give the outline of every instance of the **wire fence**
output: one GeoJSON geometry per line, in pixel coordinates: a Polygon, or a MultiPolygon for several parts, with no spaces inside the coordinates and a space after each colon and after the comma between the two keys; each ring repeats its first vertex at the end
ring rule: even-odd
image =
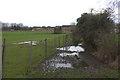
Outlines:
{"type": "Polygon", "coordinates": [[[65,47],[65,46],[67,47],[68,45],[72,45],[71,42],[72,41],[71,38],[71,34],[67,34],[67,35],[54,37],[54,38],[47,39],[47,38],[43,40],[33,41],[32,40],[30,41],[25,42],[13,43],[7,44],[5,38],[2,46],[2,66],[3,64],[2,69],[2,77],[13,77],[19,75],[19,74],[28,70],[28,68],[32,66],[32,67],[36,66],[44,61],[49,58],[56,53],[58,53],[58,49],[57,51],[56,48],[65,47]]]}

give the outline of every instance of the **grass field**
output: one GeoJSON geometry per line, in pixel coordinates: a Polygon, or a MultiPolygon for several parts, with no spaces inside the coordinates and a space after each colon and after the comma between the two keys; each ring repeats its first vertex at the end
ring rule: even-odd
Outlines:
{"type": "MultiPolygon", "coordinates": [[[[63,36],[65,36],[65,34],[51,34],[54,32],[50,31],[40,31],[42,32],[34,31],[36,32],[28,31],[18,31],[14,32],[2,32],[3,37],[2,35],[3,40],[5,37],[7,45],[6,48],[5,62],[4,69],[4,78],[15,78],[20,75],[24,73],[30,68],[31,64],[31,48],[29,44],[17,45],[10,44],[12,43],[24,41],[37,40],[43,40],[47,38],[48,39],[47,42],[47,56],[46,58],[48,58],[53,55],[56,51],[54,47],[54,35],[55,37],[55,47],[56,47],[60,46],[58,44],[59,38],[57,37],[61,36],[60,39],[61,42],[60,45],[63,46],[63,36]]],[[[32,47],[32,66],[37,66],[37,65],[45,60],[45,46],[45,42],[42,42],[38,44],[37,45],[32,47]]]]}
{"type": "MultiPolygon", "coordinates": [[[[60,38],[60,45],[62,48],[63,44],[63,36],[65,36],[65,34],[53,34],[53,32],[51,31],[40,31],[42,32],[36,31],[35,32],[29,31],[17,31],[15,32],[2,32],[2,37],[6,39],[7,46],[6,47],[5,63],[4,74],[4,78],[36,78],[40,78],[44,77],[48,78],[52,77],[51,78],[57,77],[55,78],[87,78],[110,77],[114,77],[116,76],[113,76],[117,74],[117,70],[109,70],[112,72],[107,72],[107,73],[103,71],[99,71],[101,72],[101,75],[95,76],[96,75],[91,75],[85,72],[79,71],[81,70],[75,70],[67,69],[60,70],[62,72],[57,71],[56,73],[48,73],[47,75],[43,75],[45,72],[40,69],[40,66],[43,61],[45,61],[45,42],[38,43],[36,46],[32,46],[32,66],[31,63],[31,48],[29,44],[18,45],[14,45],[10,43],[14,43],[18,42],[34,40],[34,41],[43,40],[47,38],[47,54],[46,58],[48,58],[55,54],[56,52],[55,48],[58,47],[59,47],[59,36],[60,38]],[[55,36],[55,46],[54,48],[54,36],[55,36]],[[35,68],[30,68],[33,67],[35,68]],[[110,74],[111,73],[113,74],[110,74]]],[[[116,41],[120,41],[120,39],[116,39],[116,41]]],[[[117,35],[117,37],[120,36],[120,35],[117,35]]]]}
{"type": "Polygon", "coordinates": [[[23,41],[36,40],[41,40],[47,38],[47,39],[52,38],[54,38],[54,35],[55,37],[65,35],[63,34],[53,34],[53,31],[32,31],[34,32],[30,31],[21,31],[9,32],[11,31],[7,32],[9,31],[5,31],[3,32],[2,33],[2,39],[6,38],[6,42],[9,43],[18,42],[23,41]]]}

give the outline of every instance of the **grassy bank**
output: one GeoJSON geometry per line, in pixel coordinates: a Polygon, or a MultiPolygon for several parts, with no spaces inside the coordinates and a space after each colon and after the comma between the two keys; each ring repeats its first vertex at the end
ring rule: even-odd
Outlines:
{"type": "Polygon", "coordinates": [[[23,78],[21,77],[28,78],[26,77],[33,78],[116,78],[117,79],[119,75],[118,72],[118,70],[109,69],[103,70],[102,69],[98,69],[96,70],[100,73],[99,74],[91,73],[86,71],[86,72],[79,69],[73,69],[65,68],[67,69],[64,68],[60,69],[60,68],[54,71],[52,69],[47,72],[42,70],[42,66],[39,66],[39,67],[29,70],[29,72],[21,75],[17,77],[23,78]]]}
{"type": "MultiPolygon", "coordinates": [[[[16,32],[18,31],[14,32],[3,32],[2,34],[3,36],[1,37],[6,38],[6,44],[7,42],[6,50],[4,70],[4,78],[14,78],[26,72],[30,68],[31,64],[31,48],[29,44],[18,45],[14,45],[10,43],[25,41],[36,40],[43,40],[47,38],[48,39],[47,42],[47,54],[46,58],[48,58],[53,55],[56,51],[54,47],[59,47],[57,46],[59,46],[59,36],[60,38],[60,46],[64,46],[63,45],[63,36],[66,34],[51,34],[54,32],[48,31],[36,32],[20,31],[16,32]],[[55,37],[55,46],[54,45],[54,35],[55,37]]],[[[34,67],[38,65],[38,63],[40,63],[44,61],[45,59],[45,42],[40,42],[42,43],[38,43],[36,46],[32,46],[32,67],[34,67]]]]}

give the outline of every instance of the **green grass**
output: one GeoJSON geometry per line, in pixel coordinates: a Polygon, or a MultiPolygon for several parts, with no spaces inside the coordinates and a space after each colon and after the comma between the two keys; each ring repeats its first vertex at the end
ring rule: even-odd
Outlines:
{"type": "Polygon", "coordinates": [[[77,68],[84,67],[88,67],[89,65],[83,61],[82,61],[77,64],[75,64],[77,63],[73,64],[73,67],[77,68]]]}
{"type": "Polygon", "coordinates": [[[32,69],[27,73],[25,75],[23,74],[19,77],[23,77],[28,78],[26,77],[33,78],[118,78],[118,70],[115,70],[111,69],[113,70],[104,71],[99,69],[98,72],[99,70],[99,74],[91,73],[82,71],[79,69],[68,69],[62,68],[64,69],[57,69],[54,73],[52,69],[51,68],[50,72],[46,72],[42,70],[42,66],[40,67],[40,66],[35,69],[32,69]]]}
{"type": "MultiPolygon", "coordinates": [[[[63,36],[65,36],[65,34],[51,34],[54,32],[48,31],[41,31],[43,32],[35,31],[36,32],[28,31],[18,31],[13,32],[2,32],[2,37],[6,39],[7,46],[6,47],[5,63],[4,72],[4,78],[16,78],[16,77],[21,75],[22,74],[26,73],[26,71],[30,68],[31,64],[31,48],[29,44],[17,45],[11,45],[11,43],[24,41],[37,40],[42,40],[47,38],[48,39],[47,42],[47,56],[46,58],[48,58],[52,56],[52,55],[56,53],[56,51],[54,47],[54,35],[55,37],[55,47],[58,47],[59,45],[59,38],[57,37],[60,37],[60,43],[61,41],[60,45],[62,48],[63,44],[63,36]]],[[[37,66],[42,62],[45,60],[45,46],[45,42],[40,42],[42,43],[38,43],[37,46],[32,46],[32,66],[37,66]]]]}
{"type": "Polygon", "coordinates": [[[101,69],[98,69],[98,71],[100,74],[102,76],[106,78],[119,78],[119,70],[117,69],[109,69],[105,71],[101,69]]]}
{"type": "Polygon", "coordinates": [[[53,31],[18,31],[12,32],[8,31],[4,31],[3,33],[2,31],[2,39],[4,39],[5,38],[7,43],[11,43],[23,41],[37,40],[42,40],[46,38],[49,39],[50,38],[54,38],[55,35],[55,37],[59,36],[63,36],[65,34],[53,34],[53,31]]]}
{"type": "MultiPolygon", "coordinates": [[[[44,77],[49,78],[97,78],[101,77],[101,78],[105,77],[108,78],[112,78],[116,76],[117,72],[117,70],[111,70],[107,72],[100,70],[99,71],[101,75],[99,75],[89,74],[89,73],[78,70],[67,69],[59,70],[54,73],[55,72],[51,72],[45,75],[42,75],[45,73],[40,66],[43,61],[45,61],[46,58],[48,58],[55,54],[56,52],[55,48],[54,47],[54,35],[55,37],[55,47],[59,47],[59,35],[60,37],[60,45],[62,48],[63,44],[63,36],[66,34],[51,34],[54,32],[50,31],[34,31],[36,32],[28,31],[17,31],[13,32],[2,32],[2,37],[6,39],[7,46],[6,49],[5,63],[4,74],[4,78],[46,78],[44,77]],[[47,44],[47,55],[45,59],[45,41],[40,43],[36,45],[38,46],[32,46],[32,54],[33,52],[32,59],[32,65],[34,68],[31,68],[31,48],[29,44],[19,45],[11,45],[11,43],[19,42],[23,41],[38,40],[43,40],[47,38],[48,39],[47,44]],[[34,69],[35,67],[37,69],[34,69]]],[[[68,40],[69,42],[70,40],[70,36],[68,40]]],[[[116,35],[119,36],[120,36],[120,35],[116,35]]]]}
{"type": "Polygon", "coordinates": [[[116,37],[120,43],[120,34],[119,34],[117,35],[116,36],[116,37]]]}
{"type": "Polygon", "coordinates": [[[68,69],[62,68],[64,69],[57,69],[54,73],[52,69],[50,69],[50,72],[47,72],[42,70],[42,66],[40,65],[38,65],[40,66],[35,69],[29,69],[31,70],[27,73],[24,74],[26,75],[23,74],[20,76],[17,77],[23,77],[28,78],[26,77],[33,78],[88,78],[92,77],[91,74],[90,74],[86,72],[80,71],[82,70],[72,69],[68,69]]]}

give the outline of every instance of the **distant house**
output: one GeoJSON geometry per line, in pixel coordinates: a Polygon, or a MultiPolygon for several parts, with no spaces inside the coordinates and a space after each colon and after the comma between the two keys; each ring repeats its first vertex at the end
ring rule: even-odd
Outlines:
{"type": "Polygon", "coordinates": [[[47,26],[49,27],[45,28],[48,30],[46,31],[54,31],[54,27],[47,26]]]}
{"type": "Polygon", "coordinates": [[[40,30],[40,27],[34,27],[33,26],[32,31],[36,31],[40,30]]]}
{"type": "MultiPolygon", "coordinates": [[[[32,31],[54,31],[54,29],[55,27],[47,26],[48,27],[42,26],[43,27],[38,26],[34,26],[32,29],[32,31]]],[[[64,25],[60,26],[55,26],[57,27],[56,28],[61,27],[63,31],[71,31],[74,25],[64,25]]]]}
{"type": "Polygon", "coordinates": [[[60,26],[56,26],[56,28],[61,27],[63,31],[71,31],[74,26],[75,25],[64,25],[60,26]]]}
{"type": "Polygon", "coordinates": [[[70,31],[71,26],[69,25],[62,25],[62,30],[66,31],[70,31]]]}
{"type": "Polygon", "coordinates": [[[54,27],[52,27],[48,26],[48,27],[43,26],[41,27],[34,27],[33,26],[32,31],[53,31],[54,29],[54,27]]]}

